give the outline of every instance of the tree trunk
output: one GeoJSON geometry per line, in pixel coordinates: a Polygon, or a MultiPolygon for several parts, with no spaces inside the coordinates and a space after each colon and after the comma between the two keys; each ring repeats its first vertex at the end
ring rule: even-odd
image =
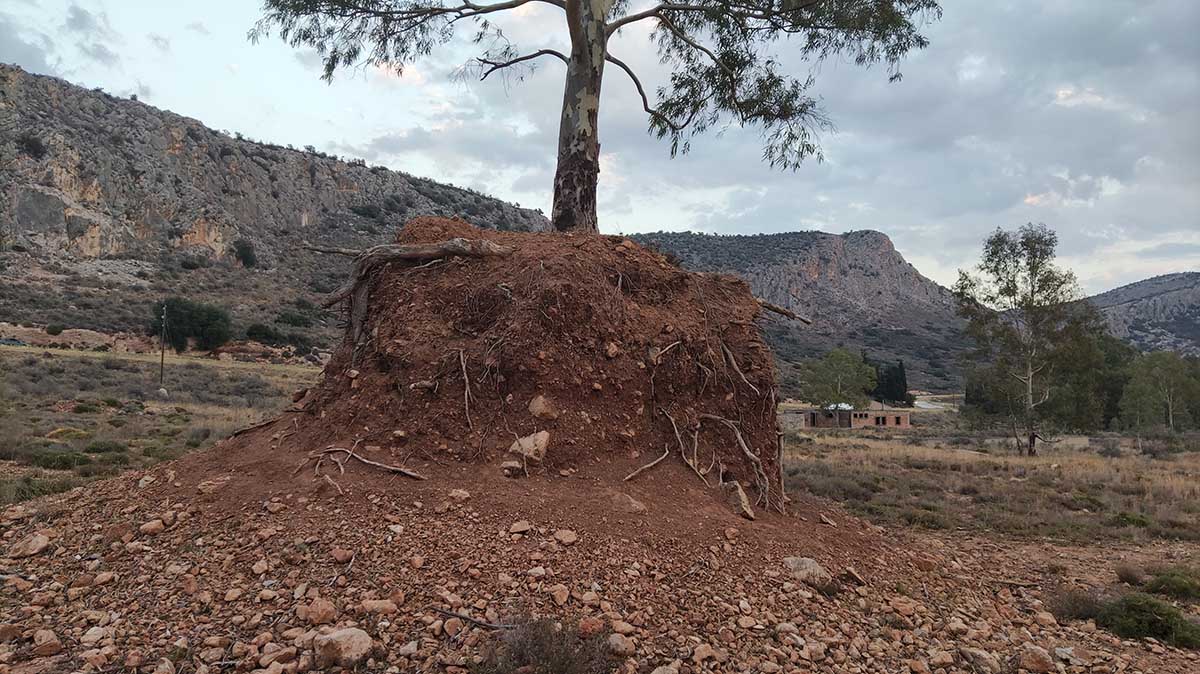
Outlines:
{"type": "Polygon", "coordinates": [[[596,206],[599,168],[598,111],[606,48],[605,16],[613,0],[567,0],[565,7],[572,45],[567,71],[560,125],[557,163],[551,221],[557,231],[598,232],[596,206]]]}

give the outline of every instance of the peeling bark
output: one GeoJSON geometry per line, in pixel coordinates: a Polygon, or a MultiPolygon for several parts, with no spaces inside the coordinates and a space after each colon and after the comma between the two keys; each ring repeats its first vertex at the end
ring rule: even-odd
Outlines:
{"type": "Polygon", "coordinates": [[[556,230],[597,233],[596,195],[599,167],[598,112],[607,40],[605,18],[613,0],[566,0],[566,15],[572,46],[566,77],[560,126],[556,175],[554,181],[554,196],[551,219],[556,230]]]}

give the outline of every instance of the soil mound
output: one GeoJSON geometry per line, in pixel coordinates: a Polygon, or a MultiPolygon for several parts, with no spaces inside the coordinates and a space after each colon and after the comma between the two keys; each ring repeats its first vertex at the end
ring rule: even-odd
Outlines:
{"type": "MultiPolygon", "coordinates": [[[[725,276],[687,272],[670,264],[663,256],[620,237],[494,232],[442,218],[418,218],[400,230],[396,247],[382,247],[358,258],[356,274],[335,297],[346,297],[347,335],[327,366],[323,381],[303,396],[286,419],[235,439],[222,453],[245,461],[290,452],[294,460],[329,447],[342,447],[378,463],[518,460],[523,472],[567,470],[597,461],[610,466],[609,479],[618,481],[656,458],[672,455],[692,469],[692,478],[715,487],[740,482],[756,507],[782,507],[773,365],[755,320],[761,310],[744,281],[725,276]],[[461,238],[472,251],[451,256],[428,247],[461,238]],[[393,254],[415,248],[423,253],[407,260],[393,254]]],[[[335,463],[323,460],[313,476],[322,480],[335,463]]],[[[655,480],[651,468],[637,479],[655,480]]],[[[348,461],[346,451],[327,458],[348,461]]]]}

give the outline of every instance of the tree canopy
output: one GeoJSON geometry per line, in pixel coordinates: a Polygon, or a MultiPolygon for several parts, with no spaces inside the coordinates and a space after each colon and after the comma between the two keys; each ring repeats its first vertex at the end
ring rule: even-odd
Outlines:
{"type": "Polygon", "coordinates": [[[842,348],[838,348],[830,351],[821,359],[808,363],[805,369],[802,395],[806,401],[822,407],[840,404],[862,407],[868,403],[868,393],[876,387],[876,369],[866,362],[861,355],[842,348]]]}
{"type": "Polygon", "coordinates": [[[326,80],[346,66],[384,66],[402,74],[407,66],[453,40],[457,28],[470,24],[479,53],[465,69],[483,79],[505,69],[525,68],[541,57],[561,60],[567,69],[561,113],[552,220],[557,229],[596,230],[596,186],[599,170],[598,114],[604,67],[609,63],[626,75],[637,92],[652,135],[669,140],[671,154],[687,152],[694,136],[728,123],[759,128],[763,142],[763,160],[773,167],[794,169],[809,157],[821,157],[819,134],[833,128],[814,91],[818,63],[835,57],[863,67],[883,63],[891,80],[901,79],[899,64],[906,55],[929,44],[921,30],[924,22],[941,18],[937,0],[686,0],[646,4],[620,0],[509,0],[486,4],[433,0],[266,0],[264,14],[250,34],[253,40],[275,33],[293,47],[312,47],[322,56],[326,80]],[[633,24],[650,23],[650,37],[668,74],[652,99],[636,70],[609,49],[610,39],[633,24]],[[501,14],[535,3],[562,9],[562,32],[546,34],[545,44],[524,50],[511,42],[496,21],[501,14]],[[556,48],[565,40],[570,49],[556,48]]]}
{"type": "Polygon", "coordinates": [[[1006,409],[1010,418],[1024,428],[1026,450],[1031,454],[1035,452],[1041,409],[1056,393],[1054,372],[1060,353],[1102,332],[1093,308],[1082,302],[1074,274],[1056,264],[1057,235],[1043,224],[1028,223],[1015,231],[995,230],[984,242],[982,259],[974,274],[960,270],[954,289],[960,313],[968,322],[968,333],[978,344],[977,358],[985,364],[980,371],[989,373],[986,391],[1006,409]]]}

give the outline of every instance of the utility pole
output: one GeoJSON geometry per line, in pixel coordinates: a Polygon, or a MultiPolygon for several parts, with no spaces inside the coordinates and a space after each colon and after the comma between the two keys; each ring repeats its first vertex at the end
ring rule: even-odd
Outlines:
{"type": "Polygon", "coordinates": [[[160,375],[159,379],[160,389],[164,387],[165,359],[165,341],[167,330],[167,305],[164,299],[161,318],[160,353],[160,375]]]}

